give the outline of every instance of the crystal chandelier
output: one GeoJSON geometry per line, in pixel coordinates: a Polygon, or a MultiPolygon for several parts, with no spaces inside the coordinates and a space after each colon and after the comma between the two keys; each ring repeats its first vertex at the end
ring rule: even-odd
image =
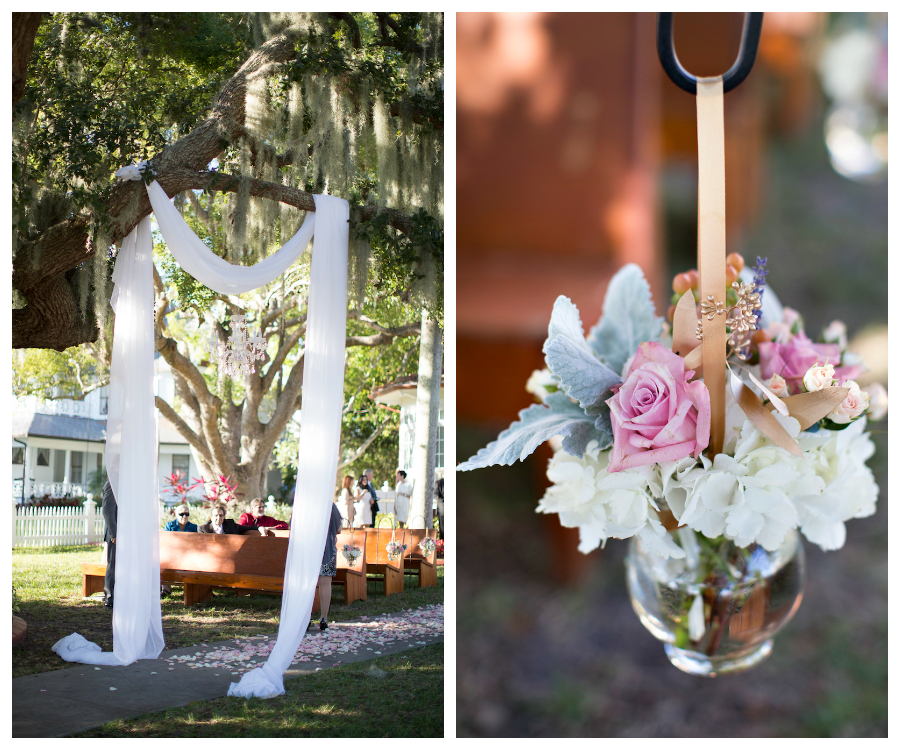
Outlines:
{"type": "Polygon", "coordinates": [[[221,367],[226,375],[233,377],[240,375],[247,376],[255,371],[254,362],[264,357],[266,353],[266,341],[260,329],[258,336],[248,336],[247,330],[246,315],[231,315],[232,327],[232,333],[226,343],[220,344],[213,329],[208,344],[208,350],[211,356],[218,360],[221,367]]]}

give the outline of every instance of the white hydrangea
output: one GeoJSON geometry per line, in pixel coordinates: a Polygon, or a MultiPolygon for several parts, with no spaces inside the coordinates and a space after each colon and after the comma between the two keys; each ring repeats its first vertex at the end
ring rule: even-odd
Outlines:
{"type": "Polygon", "coordinates": [[[553,483],[539,503],[538,512],[559,514],[560,522],[565,527],[578,527],[580,536],[579,551],[587,553],[604,544],[609,537],[624,539],[638,534],[646,546],[663,556],[683,557],[685,552],[670,540],[658,518],[653,497],[658,495],[661,489],[655,467],[645,466],[612,473],[608,473],[609,451],[599,451],[597,441],[588,444],[584,457],[580,459],[560,450],[555,453],[548,466],[547,476],[553,483]]]}
{"type": "MultiPolygon", "coordinates": [[[[789,530],[797,526],[799,519],[792,498],[801,492],[820,492],[825,483],[816,473],[814,462],[810,456],[796,457],[776,445],[759,431],[750,420],[745,420],[734,446],[734,455],[718,454],[712,462],[706,456],[701,457],[702,465],[689,466],[683,462],[679,465],[661,467],[666,499],[672,512],[680,522],[710,537],[724,535],[743,547],[755,542],[770,550],[776,550],[789,530]]],[[[795,419],[775,413],[775,417],[791,436],[795,438],[800,434],[799,424],[795,419]]]]}
{"type": "Polygon", "coordinates": [[[841,549],[846,538],[845,521],[874,514],[879,489],[866,462],[876,450],[866,430],[865,416],[839,431],[801,432],[797,420],[773,412],[773,416],[797,442],[804,453],[798,458],[773,443],[745,418],[736,426],[739,408],[729,396],[726,408],[726,451],[711,461],[704,456],[608,473],[609,451],[600,451],[593,440],[581,460],[558,449],[551,460],[546,474],[553,483],[537,507],[538,512],[559,514],[561,525],[580,529],[579,550],[585,554],[605,544],[607,539],[639,536],[646,547],[674,564],[676,558],[685,558],[685,550],[671,539],[660,522],[655,498],[663,497],[679,523],[710,538],[725,535],[742,548],[756,542],[768,550],[777,549],[790,529],[797,528],[811,541],[825,550],[841,549]]]}
{"type": "Polygon", "coordinates": [[[875,513],[879,488],[870,469],[864,462],[874,454],[875,447],[866,431],[866,418],[862,417],[843,430],[835,431],[821,430],[816,433],[804,433],[805,439],[801,439],[800,444],[812,461],[823,488],[818,492],[801,491],[793,500],[798,513],[800,528],[805,537],[825,550],[836,550],[843,547],[846,537],[845,520],[870,516],[875,513]]]}
{"type": "MultiPolygon", "coordinates": [[[[838,431],[800,432],[797,420],[774,413],[775,417],[805,452],[802,457],[796,457],[775,445],[746,420],[733,446],[734,457],[720,453],[712,463],[703,455],[700,465],[690,459],[659,465],[664,498],[679,522],[710,537],[725,535],[741,547],[755,542],[770,550],[776,549],[789,529],[798,527],[807,538],[825,550],[841,549],[846,539],[845,521],[874,514],[879,489],[865,461],[874,453],[874,445],[866,431],[865,417],[838,431]]],[[[731,425],[726,424],[726,436],[731,425]]]]}

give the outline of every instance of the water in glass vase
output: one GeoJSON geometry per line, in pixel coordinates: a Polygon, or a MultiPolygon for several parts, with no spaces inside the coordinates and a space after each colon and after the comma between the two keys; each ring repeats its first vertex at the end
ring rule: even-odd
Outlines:
{"type": "Polygon", "coordinates": [[[710,676],[739,671],[754,666],[770,655],[773,635],[790,620],[801,602],[805,573],[805,557],[799,534],[790,530],[777,550],[769,551],[755,544],[742,549],[723,537],[712,539],[686,528],[667,532],[685,552],[684,559],[662,558],[644,547],[638,537],[632,538],[626,564],[628,586],[632,604],[642,623],[657,638],[665,642],[666,653],[674,665],[691,674],[710,676]]]}

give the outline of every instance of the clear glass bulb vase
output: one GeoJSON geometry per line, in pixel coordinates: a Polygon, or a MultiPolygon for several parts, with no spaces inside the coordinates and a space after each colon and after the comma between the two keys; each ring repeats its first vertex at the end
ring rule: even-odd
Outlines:
{"type": "Polygon", "coordinates": [[[687,553],[683,559],[662,558],[646,548],[638,537],[633,537],[626,560],[627,580],[632,605],[644,626],[657,638],[664,641],[667,655],[673,665],[690,674],[712,676],[741,671],[755,666],[771,653],[774,635],[791,619],[801,603],[805,578],[805,556],[802,543],[796,531],[790,530],[776,551],[768,551],[755,543],[743,549],[724,537],[711,539],[686,527],[666,532],[687,553]]]}

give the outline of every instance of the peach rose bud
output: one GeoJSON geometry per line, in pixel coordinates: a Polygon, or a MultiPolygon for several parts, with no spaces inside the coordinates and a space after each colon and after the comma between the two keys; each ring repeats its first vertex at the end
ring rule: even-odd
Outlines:
{"type": "Polygon", "coordinates": [[[842,350],[846,349],[848,341],[847,326],[841,321],[836,320],[831,322],[823,331],[823,340],[827,343],[837,344],[842,350]]]}
{"type": "Polygon", "coordinates": [[[776,373],[765,384],[769,391],[779,398],[783,398],[790,395],[788,386],[784,378],[780,375],[776,373]]]}
{"type": "Polygon", "coordinates": [[[867,414],[867,418],[872,421],[878,421],[886,416],[888,409],[888,395],[886,390],[882,384],[878,383],[873,383],[866,387],[869,398],[869,408],[867,414]]]}

